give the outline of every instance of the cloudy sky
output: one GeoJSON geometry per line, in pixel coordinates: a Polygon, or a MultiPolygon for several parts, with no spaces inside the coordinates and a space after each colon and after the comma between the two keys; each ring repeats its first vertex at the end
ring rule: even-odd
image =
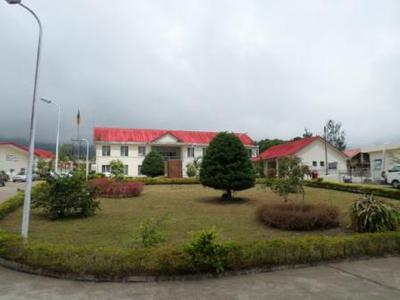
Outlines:
{"type": "MultiPolygon", "coordinates": [[[[347,134],[348,143],[352,146],[400,141],[400,17],[400,1],[348,0],[257,1],[209,0],[190,1],[76,0],[24,0],[41,18],[44,28],[43,50],[39,94],[51,98],[62,104],[62,140],[68,140],[76,134],[75,117],[78,107],[81,111],[83,135],[91,136],[93,126],[104,126],[201,130],[226,130],[246,132],[255,139],[268,138],[289,138],[302,134],[305,126],[315,133],[321,133],[324,122],[330,118],[342,122],[347,134]]],[[[0,136],[28,137],[37,29],[32,17],[20,7],[8,5],[4,0],[0,3],[0,136]]],[[[54,141],[56,132],[56,108],[50,105],[38,102],[37,139],[43,141],[54,141]]]]}

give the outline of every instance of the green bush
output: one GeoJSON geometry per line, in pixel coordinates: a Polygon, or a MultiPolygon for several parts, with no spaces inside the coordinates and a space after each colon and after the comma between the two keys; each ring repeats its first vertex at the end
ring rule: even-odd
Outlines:
{"type": "Polygon", "coordinates": [[[312,180],[314,181],[304,181],[304,185],[311,187],[320,188],[330,189],[354,193],[365,194],[372,194],[378,196],[396,199],[400,200],[400,190],[391,188],[374,187],[360,184],[353,184],[339,183],[324,181],[312,180]]]}
{"type": "Polygon", "coordinates": [[[384,201],[375,199],[373,195],[364,195],[360,198],[351,205],[351,214],[352,226],[355,231],[362,232],[372,232],[395,231],[400,223],[400,212],[398,209],[393,207],[384,201]]]}
{"type": "Polygon", "coordinates": [[[234,133],[221,132],[215,136],[213,140],[210,143],[206,153],[202,160],[200,172],[200,183],[206,186],[225,191],[223,197],[228,200],[232,199],[232,191],[239,191],[253,187],[255,184],[255,171],[249,157],[248,152],[238,137],[234,133]]]}
{"type": "Polygon", "coordinates": [[[194,234],[192,239],[185,249],[189,256],[194,269],[199,272],[214,272],[218,273],[222,272],[226,269],[227,263],[227,249],[224,244],[217,241],[217,232],[213,229],[211,230],[206,230],[198,232],[194,234]]]}
{"type": "Polygon", "coordinates": [[[147,154],[142,164],[141,169],[142,174],[146,175],[147,176],[154,177],[164,175],[164,159],[162,155],[158,152],[156,151],[152,151],[148,154],[147,154]]]}
{"type": "Polygon", "coordinates": [[[173,184],[177,185],[194,184],[200,184],[199,178],[195,177],[189,178],[175,178],[157,177],[153,178],[149,177],[138,177],[134,178],[126,179],[128,181],[142,182],[146,185],[156,185],[173,184]]]}
{"type": "Polygon", "coordinates": [[[111,173],[114,175],[115,179],[119,181],[123,179],[124,175],[124,166],[122,161],[117,159],[118,160],[112,160],[110,163],[111,173]]]}
{"type": "Polygon", "coordinates": [[[149,218],[140,224],[138,229],[135,233],[133,238],[134,244],[145,247],[151,247],[156,245],[166,240],[165,234],[162,230],[164,223],[165,218],[159,219],[155,219],[149,218]]]}
{"type": "Polygon", "coordinates": [[[20,192],[19,191],[16,195],[10,198],[4,202],[0,204],[0,220],[4,218],[7,214],[13,211],[19,207],[23,205],[24,201],[24,193],[20,192]]]}
{"type": "Polygon", "coordinates": [[[55,219],[74,215],[78,216],[87,217],[94,214],[96,209],[98,208],[98,203],[95,199],[95,192],[90,190],[87,182],[83,173],[78,171],[71,174],[73,176],[57,177],[58,178],[48,177],[45,183],[32,192],[32,207],[42,209],[50,219],[55,219]]]}
{"type": "Polygon", "coordinates": [[[188,177],[195,177],[197,174],[197,170],[196,166],[192,163],[190,163],[186,165],[186,173],[188,177]]]}

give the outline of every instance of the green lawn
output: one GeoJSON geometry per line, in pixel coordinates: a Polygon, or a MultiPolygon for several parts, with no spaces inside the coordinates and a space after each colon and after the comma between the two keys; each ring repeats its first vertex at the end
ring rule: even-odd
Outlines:
{"type": "MultiPolygon", "coordinates": [[[[300,232],[290,232],[268,228],[258,221],[256,215],[256,208],[265,202],[284,201],[271,191],[260,186],[235,194],[239,199],[232,203],[224,203],[220,199],[221,192],[198,185],[150,185],[145,187],[143,194],[139,197],[126,199],[101,199],[100,209],[95,216],[84,219],[77,219],[73,218],[53,221],[47,219],[34,210],[31,217],[30,238],[54,243],[107,246],[127,246],[130,242],[132,234],[142,221],[149,217],[160,218],[167,215],[164,228],[169,243],[179,243],[189,239],[189,232],[210,228],[214,225],[220,232],[221,238],[241,241],[304,234],[300,232]]],[[[341,213],[342,228],[326,231],[325,234],[345,234],[343,230],[349,222],[348,209],[351,202],[361,195],[323,189],[306,188],[306,202],[311,203],[322,202],[340,207],[341,213]]],[[[18,209],[0,221],[0,229],[19,233],[22,209],[18,209]]]]}

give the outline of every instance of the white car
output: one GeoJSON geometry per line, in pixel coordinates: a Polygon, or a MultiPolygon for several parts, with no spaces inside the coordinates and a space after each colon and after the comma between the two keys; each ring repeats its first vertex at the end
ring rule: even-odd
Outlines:
{"type": "MultiPolygon", "coordinates": [[[[15,182],[26,182],[27,178],[27,175],[23,172],[21,172],[16,175],[12,177],[12,181],[15,182]]],[[[33,173],[32,178],[33,181],[39,179],[39,175],[35,173],[33,173]]]]}
{"type": "Polygon", "coordinates": [[[386,175],[386,179],[387,183],[392,185],[393,187],[398,188],[400,187],[400,165],[397,165],[387,171],[386,175]]]}

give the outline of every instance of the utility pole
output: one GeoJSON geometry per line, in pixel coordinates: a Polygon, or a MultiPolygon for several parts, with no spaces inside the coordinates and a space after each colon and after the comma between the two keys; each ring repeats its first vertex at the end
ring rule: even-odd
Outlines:
{"type": "Polygon", "coordinates": [[[327,128],[325,124],[324,129],[324,138],[325,154],[325,174],[328,175],[328,162],[327,145],[327,128]]]}

